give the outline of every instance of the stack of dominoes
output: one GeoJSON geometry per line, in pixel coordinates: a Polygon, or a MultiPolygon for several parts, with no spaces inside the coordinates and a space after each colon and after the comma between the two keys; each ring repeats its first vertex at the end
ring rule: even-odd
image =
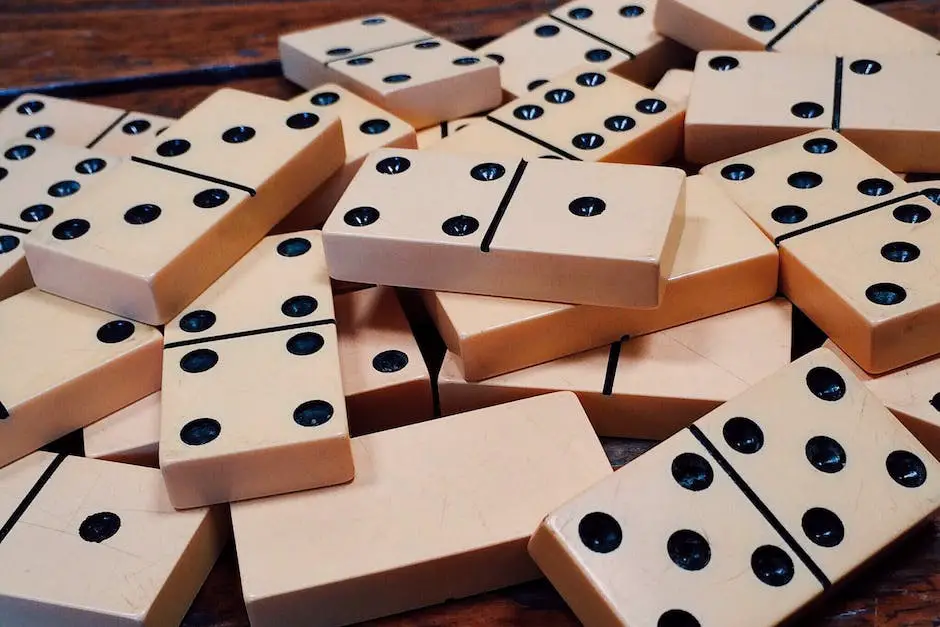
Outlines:
{"type": "Polygon", "coordinates": [[[851,0],[575,0],[473,51],[387,15],[369,15],[280,37],[285,78],[309,90],[288,101],[223,88],[177,120],[34,94],[20,96],[0,116],[0,625],[178,625],[223,547],[233,535],[247,612],[254,627],[347,625],[547,576],[586,627],[766,627],[791,618],[940,509],[940,247],[940,184],[907,182],[907,173],[940,172],[940,114],[918,92],[940,68],[940,42],[851,0]],[[427,365],[402,304],[424,308],[448,348],[442,362],[427,365]],[[614,474],[597,436],[665,440],[614,474]],[[794,304],[830,338],[824,347],[798,352],[791,335],[794,304]],[[38,450],[76,429],[84,430],[84,458],[38,450]]]}

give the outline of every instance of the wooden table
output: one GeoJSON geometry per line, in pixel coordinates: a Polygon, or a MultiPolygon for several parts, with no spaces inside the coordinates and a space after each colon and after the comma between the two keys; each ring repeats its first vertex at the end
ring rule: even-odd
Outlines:
{"type": "MultiPolygon", "coordinates": [[[[51,94],[177,117],[222,85],[285,98],[301,91],[280,77],[275,41],[280,33],[376,11],[391,12],[443,36],[466,43],[500,34],[561,3],[557,0],[399,0],[394,3],[366,0],[307,1],[255,0],[1,0],[0,5],[0,105],[24,91],[41,90],[51,94]]],[[[801,625],[834,627],[940,627],[940,516],[799,620],[801,625]]],[[[509,626],[566,627],[580,624],[546,582],[540,581],[369,623],[381,627],[509,626]]],[[[222,556],[183,623],[190,627],[243,627],[248,625],[240,589],[234,550],[230,547],[222,556]]],[[[880,10],[932,34],[940,35],[940,0],[905,0],[872,3],[880,10]]],[[[623,464],[649,448],[649,443],[610,439],[603,442],[614,466],[623,464]]],[[[440,344],[425,320],[417,323],[428,337],[424,347],[432,359],[440,358],[440,344]]]]}

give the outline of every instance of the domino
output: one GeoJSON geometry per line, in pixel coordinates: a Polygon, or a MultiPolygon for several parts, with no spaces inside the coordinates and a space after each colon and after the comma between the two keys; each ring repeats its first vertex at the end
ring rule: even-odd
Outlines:
{"type": "Polygon", "coordinates": [[[354,472],[340,370],[333,305],[319,231],[311,231],[265,238],[166,327],[162,386],[159,461],[171,502],[178,509],[249,499],[347,482],[353,478],[354,472]]]}
{"type": "Polygon", "coordinates": [[[351,434],[358,435],[398,427],[432,418],[434,414],[431,378],[414,336],[393,288],[374,287],[337,296],[334,300],[342,380],[351,434]]]}
{"type": "Polygon", "coordinates": [[[0,471],[0,517],[5,523],[0,531],[0,558],[5,566],[0,573],[0,613],[10,625],[68,625],[78,627],[98,627],[102,625],[164,625],[179,624],[230,536],[228,514],[222,507],[175,512],[169,502],[158,470],[37,451],[0,471]]]}
{"type": "Polygon", "coordinates": [[[495,62],[388,15],[373,15],[283,35],[279,39],[279,50],[285,77],[307,89],[326,83],[338,83],[406,121],[416,128],[424,128],[446,120],[462,117],[499,106],[502,97],[499,81],[499,69],[495,62]]]}
{"type": "Polygon", "coordinates": [[[284,233],[308,229],[322,225],[363,162],[368,153],[378,148],[418,148],[415,129],[408,124],[337,84],[326,84],[298,96],[291,101],[299,107],[309,107],[315,112],[323,111],[338,115],[342,124],[346,156],[345,164],[275,227],[274,233],[284,233]]]}
{"type": "Polygon", "coordinates": [[[574,394],[558,393],[364,436],[352,440],[358,477],[346,486],[233,504],[232,515],[242,586],[252,627],[298,624],[320,627],[345,625],[476,594],[538,577],[524,545],[543,514],[611,473],[609,464],[574,394]]]}
{"type": "Polygon", "coordinates": [[[694,90],[686,120],[686,159],[696,163],[709,163],[822,128],[830,128],[842,134],[889,169],[896,171],[932,171],[940,169],[940,153],[933,148],[940,131],[940,118],[931,108],[920,105],[917,85],[940,71],[940,59],[935,56],[917,56],[834,57],[826,55],[720,51],[700,54],[696,65],[694,90]]]}
{"type": "Polygon", "coordinates": [[[677,151],[682,135],[684,109],[655,92],[613,74],[582,67],[556,78],[487,115],[484,122],[472,124],[462,132],[440,141],[433,148],[452,152],[479,153],[498,151],[525,157],[658,165],[671,159],[677,151]]]}
{"type": "Polygon", "coordinates": [[[479,53],[500,63],[500,77],[507,99],[520,98],[546,82],[583,64],[589,64],[593,70],[614,73],[642,84],[648,84],[658,80],[667,69],[685,63],[687,50],[659,34],[653,29],[653,17],[659,0],[637,0],[629,3],[607,0],[574,1],[562,4],[553,12],[540,16],[480,48],[479,53]]]}
{"type": "Polygon", "coordinates": [[[848,576],[925,519],[940,506],[940,464],[865,388],[835,355],[822,348],[791,364],[691,425],[613,475],[549,514],[530,540],[529,552],[585,625],[716,625],[758,627],[779,624],[848,576]],[[728,598],[747,598],[729,614],[728,598]]]}
{"type": "Polygon", "coordinates": [[[451,352],[446,354],[438,380],[441,414],[448,415],[557,390],[575,390],[598,436],[663,440],[790,362],[791,350],[791,305],[782,298],[644,336],[630,339],[475,383],[469,383],[460,375],[459,365],[451,352]]]}
{"type": "Polygon", "coordinates": [[[454,133],[458,132],[466,128],[475,122],[481,119],[481,116],[472,116],[465,118],[460,118],[453,120],[445,120],[436,125],[417,131],[417,147],[420,149],[425,149],[430,147],[454,133]]]}
{"type": "Polygon", "coordinates": [[[173,120],[165,117],[117,109],[116,108],[32,93],[28,93],[20,96],[0,113],[0,138],[11,140],[31,139],[37,141],[88,148],[112,155],[127,156],[148,146],[159,133],[167,128],[173,120]]]}
{"type": "Polygon", "coordinates": [[[926,34],[853,0],[752,0],[730,3],[716,3],[709,0],[660,0],[653,21],[656,31],[695,50],[765,50],[769,51],[843,54],[869,54],[881,51],[900,54],[937,54],[940,50],[940,42],[926,34]]]}
{"type": "Polygon", "coordinates": [[[703,176],[688,177],[684,224],[672,270],[667,278],[661,307],[650,310],[569,305],[443,292],[423,292],[425,304],[448,348],[459,362],[462,377],[470,381],[478,381],[617,341],[625,335],[634,337],[772,299],[777,290],[779,261],[775,247],[717,185],[703,176]]]}
{"type": "Polygon", "coordinates": [[[164,324],[174,317],[257,242],[294,207],[339,168],[345,157],[339,118],[317,114],[293,104],[225,88],[214,93],[172,126],[172,133],[161,135],[153,149],[119,168],[108,183],[69,205],[69,214],[36,230],[25,244],[26,256],[37,286],[46,291],[149,324],[164,324]]]}
{"type": "Polygon", "coordinates": [[[819,131],[706,166],[701,172],[720,184],[780,248],[781,291],[865,370],[875,374],[902,367],[940,352],[936,339],[940,299],[930,272],[936,256],[930,245],[937,224],[929,219],[936,208],[932,195],[906,184],[845,139],[830,131],[819,131]]]}
{"type": "Polygon", "coordinates": [[[4,356],[0,379],[0,467],[24,456],[68,433],[91,423],[159,389],[162,337],[158,331],[39,291],[30,289],[0,302],[0,341],[4,356]]]}
{"type": "Polygon", "coordinates": [[[84,452],[86,457],[155,468],[159,467],[158,456],[160,432],[161,392],[157,391],[107,416],[83,429],[84,452]]]}
{"type": "Polygon", "coordinates": [[[687,107],[692,87],[694,73],[690,70],[678,69],[670,69],[663,76],[653,89],[657,93],[661,94],[670,100],[683,107],[687,107]]]}
{"type": "Polygon", "coordinates": [[[323,228],[329,275],[336,279],[388,285],[612,306],[657,307],[675,253],[683,221],[685,174],[678,169],[610,164],[580,164],[504,159],[423,151],[381,150],[371,153],[323,228]]]}

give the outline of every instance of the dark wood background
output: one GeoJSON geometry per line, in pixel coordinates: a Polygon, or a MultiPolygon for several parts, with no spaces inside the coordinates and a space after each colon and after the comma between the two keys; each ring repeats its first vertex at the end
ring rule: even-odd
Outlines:
{"type": "MultiPolygon", "coordinates": [[[[301,91],[280,77],[276,43],[278,34],[372,12],[388,12],[449,38],[465,42],[496,36],[561,3],[556,0],[401,0],[393,3],[370,0],[245,0],[238,2],[223,0],[0,0],[0,105],[28,90],[177,117],[223,84],[276,97],[289,97],[301,91]]],[[[940,627],[940,516],[802,617],[798,624],[817,627],[940,627]]],[[[518,626],[539,627],[571,627],[580,624],[546,582],[541,581],[368,623],[374,627],[518,626]]],[[[183,622],[188,627],[246,627],[248,623],[240,592],[234,549],[228,547],[183,622]]],[[[935,36],[940,34],[940,0],[906,0],[866,3],[935,36]]],[[[650,448],[648,443],[606,439],[604,445],[615,467],[650,448]]],[[[737,599],[728,598],[729,613],[737,599]]]]}

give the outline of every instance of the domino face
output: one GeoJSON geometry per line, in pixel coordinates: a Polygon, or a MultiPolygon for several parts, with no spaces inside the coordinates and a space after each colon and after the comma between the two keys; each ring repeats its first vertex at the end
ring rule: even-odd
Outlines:
{"type": "Polygon", "coordinates": [[[777,54],[756,52],[717,51],[700,54],[695,71],[695,87],[686,121],[686,158],[696,163],[709,163],[821,128],[832,128],[842,134],[886,167],[894,171],[931,171],[940,168],[940,154],[933,149],[940,124],[940,117],[916,97],[916,85],[940,71],[940,60],[935,56],[902,56],[837,57],[815,54],[777,54]]]}
{"type": "Polygon", "coordinates": [[[78,626],[176,624],[181,621],[228,538],[228,515],[222,507],[176,512],[170,504],[158,470],[39,452],[0,470],[0,513],[5,523],[0,540],[0,557],[5,565],[0,576],[0,612],[13,624],[65,624],[78,626]]]}
{"type": "Polygon", "coordinates": [[[530,541],[529,552],[579,617],[588,625],[676,624],[681,625],[772,625],[781,622],[878,553],[931,514],[940,504],[940,465],[863,386],[833,354],[822,348],[782,369],[549,515],[530,541]],[[725,601],[730,595],[751,600],[729,615],[725,601]],[[728,512],[734,512],[734,534],[726,533],[728,512]]]}
{"type": "Polygon", "coordinates": [[[654,26],[657,31],[695,50],[762,50],[788,52],[812,52],[842,54],[864,54],[877,51],[906,53],[937,54],[940,44],[932,37],[852,0],[783,0],[771,2],[764,0],[745,0],[737,2],[716,4],[707,0],[660,0],[654,20],[654,26]]]}
{"type": "Polygon", "coordinates": [[[499,71],[495,62],[387,15],[374,15],[281,36],[279,46],[285,77],[309,89],[323,82],[338,82],[419,128],[495,107],[500,103],[499,71]]]}
{"type": "Polygon", "coordinates": [[[354,476],[340,370],[332,300],[318,232],[312,231],[290,236],[267,237],[167,326],[161,407],[160,464],[172,503],[177,509],[254,498],[346,482],[354,476]]]}
{"type": "Polygon", "coordinates": [[[546,159],[530,162],[404,150],[380,150],[369,157],[323,229],[330,275],[337,279],[380,284],[614,306],[655,307],[659,302],[663,280],[672,264],[682,222],[685,175],[677,169],[605,164],[560,164],[546,159]]]}
{"type": "Polygon", "coordinates": [[[447,354],[438,381],[442,414],[448,415],[555,390],[571,390],[577,393],[598,435],[660,440],[668,437],[755,383],[789,363],[791,351],[791,305],[783,299],[776,300],[644,336],[630,339],[475,383],[468,383],[459,372],[459,364],[452,353],[447,354]]]}
{"type": "Polygon", "coordinates": [[[74,430],[89,424],[159,389],[162,338],[158,330],[32,289],[0,301],[0,341],[4,347],[5,363],[0,384],[0,431],[3,435],[0,445],[0,466],[7,464],[74,430]],[[69,355],[68,359],[48,360],[47,355],[69,355]]]}
{"type": "Polygon", "coordinates": [[[242,584],[252,626],[267,627],[295,620],[314,627],[343,625],[470,595],[535,578],[537,573],[523,547],[542,513],[611,473],[609,464],[573,393],[559,393],[365,436],[353,440],[358,478],[347,486],[234,504],[232,510],[242,584]],[[304,565],[310,559],[320,564],[315,570],[304,565]],[[566,459],[563,469],[556,463],[560,455],[566,459]],[[311,527],[322,532],[310,535],[311,527]]]}
{"type": "Polygon", "coordinates": [[[778,256],[775,248],[720,188],[704,176],[691,176],[687,181],[685,221],[672,270],[667,279],[661,307],[649,310],[567,305],[443,292],[426,292],[425,301],[448,347],[459,359],[463,376],[473,382],[617,341],[624,335],[637,336],[771,299],[777,289],[778,256]]]}
{"type": "MultiPolygon", "coordinates": [[[[504,132],[516,135],[535,145],[519,155],[537,157],[541,154],[552,158],[657,165],[669,160],[677,150],[682,132],[683,108],[652,91],[613,74],[581,68],[555,79],[487,115],[486,120],[504,132]]],[[[477,130],[485,128],[486,124],[473,124],[463,132],[440,142],[436,147],[443,150],[450,145],[471,144],[482,147],[485,141],[474,137],[477,130]]]]}
{"type": "Polygon", "coordinates": [[[44,226],[26,243],[26,254],[37,285],[47,291],[146,323],[162,324],[174,317],[342,163],[344,155],[339,119],[305,111],[292,104],[233,90],[220,90],[174,125],[171,137],[162,134],[149,157],[136,157],[115,173],[107,185],[69,205],[69,215],[44,226]]]}

